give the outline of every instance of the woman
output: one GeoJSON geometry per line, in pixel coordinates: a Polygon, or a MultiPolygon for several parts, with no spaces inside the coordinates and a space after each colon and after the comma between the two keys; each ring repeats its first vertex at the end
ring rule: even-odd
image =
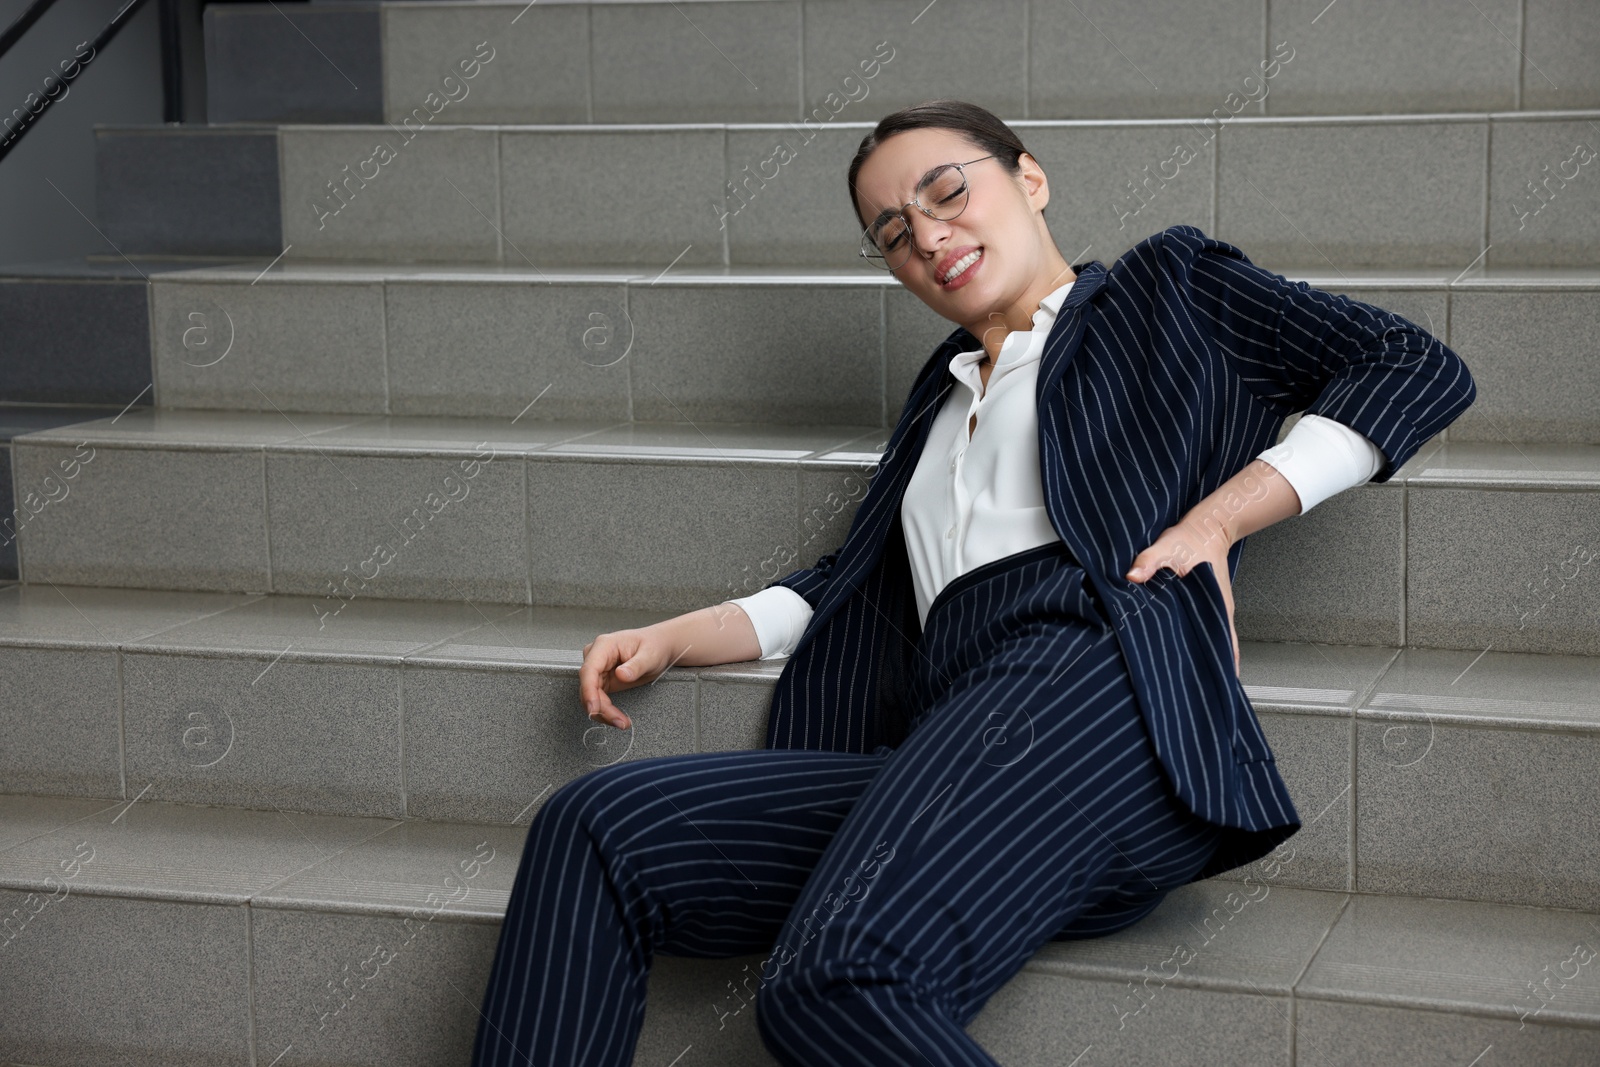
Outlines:
{"type": "Polygon", "coordinates": [[[1147,916],[1173,888],[1258,858],[1301,826],[1238,679],[1230,581],[1245,535],[1372,477],[1383,480],[1473,400],[1473,384],[1458,356],[1405,319],[1267,273],[1191,226],[1171,227],[1106,266],[1064,262],[1044,222],[1048,179],[1008,126],[978,106],[939,100],[888,115],[863,141],[848,174],[866,254],[957,328],[924,365],[842,547],[753,595],[636,630],[600,635],[586,647],[579,692],[590,717],[623,729],[632,723],[607,695],[651,681],[669,667],[790,656],[773,694],[766,749],[635,759],[583,775],[552,793],[531,826],[483,1006],[474,1063],[630,1064],[653,954],[722,957],[764,952],[755,1012],[764,1043],[782,1064],[995,1063],[963,1028],[1045,941],[1102,936],[1147,916]],[[1271,449],[1285,415],[1311,407],[1284,444],[1271,449]]]}

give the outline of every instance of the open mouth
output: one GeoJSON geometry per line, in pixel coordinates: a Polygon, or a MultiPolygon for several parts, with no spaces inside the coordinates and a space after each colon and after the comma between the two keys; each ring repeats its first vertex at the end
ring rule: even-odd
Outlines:
{"type": "Polygon", "coordinates": [[[940,288],[951,290],[965,285],[975,274],[978,266],[983,260],[984,250],[980,247],[965,255],[951,265],[939,279],[940,288]]]}

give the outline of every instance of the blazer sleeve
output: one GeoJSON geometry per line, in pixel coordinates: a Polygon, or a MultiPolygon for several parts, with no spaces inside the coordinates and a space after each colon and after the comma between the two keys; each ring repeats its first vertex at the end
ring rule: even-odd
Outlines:
{"type": "Polygon", "coordinates": [[[800,569],[773,581],[766,588],[777,586],[786,587],[799,594],[814,610],[818,605],[830,579],[832,569],[837,560],[840,549],[836,549],[821,556],[812,567],[800,569]]]}
{"type": "Polygon", "coordinates": [[[1476,399],[1476,385],[1464,361],[1432,334],[1399,315],[1376,306],[1316,289],[1255,265],[1235,246],[1208,236],[1192,225],[1177,225],[1162,232],[1162,252],[1198,318],[1230,360],[1243,385],[1268,408],[1283,416],[1302,410],[1342,423],[1369,438],[1385,457],[1373,482],[1384,482],[1426,442],[1450,424],[1476,399]]]}

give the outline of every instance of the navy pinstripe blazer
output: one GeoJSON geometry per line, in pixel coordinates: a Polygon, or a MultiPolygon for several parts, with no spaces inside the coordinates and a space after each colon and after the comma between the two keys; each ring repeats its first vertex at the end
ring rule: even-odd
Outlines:
{"type": "MultiPolygon", "coordinates": [[[[1477,391],[1465,363],[1438,339],[1395,313],[1310,287],[1254,265],[1240,250],[1189,225],[1176,225],[1139,242],[1108,269],[1098,260],[1082,265],[1049,331],[1037,379],[1040,462],[1047,515],[1081,566],[1057,573],[1084,617],[1114,630],[1154,746],[1181,800],[1199,817],[1235,830],[1199,878],[1252,862],[1302,825],[1235,669],[1225,606],[1212,564],[1202,561],[1181,577],[1165,569],[1141,585],[1123,577],[1134,556],[1275,441],[1286,417],[1306,409],[1365,433],[1383,452],[1380,483],[1471,404],[1477,391]]],[[[953,354],[981,347],[978,338],[957,327],[924,364],[841,547],[775,581],[802,595],[815,610],[772,692],[765,747],[865,752],[899,743],[909,731],[908,679],[921,629],[899,514],[904,491],[938,410],[956,380],[946,368],[953,354]]],[[[1243,548],[1242,538],[1228,553],[1231,580],[1243,548]]]]}

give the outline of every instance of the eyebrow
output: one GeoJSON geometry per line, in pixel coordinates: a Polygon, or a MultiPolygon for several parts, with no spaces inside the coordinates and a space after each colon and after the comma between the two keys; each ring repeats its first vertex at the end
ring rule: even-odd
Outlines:
{"type": "MultiPolygon", "coordinates": [[[[869,230],[880,225],[888,219],[899,214],[900,208],[885,208],[869,222],[867,227],[869,230]]],[[[939,164],[928,169],[918,180],[917,186],[920,186],[922,181],[935,171],[949,164],[939,164]]]]}

